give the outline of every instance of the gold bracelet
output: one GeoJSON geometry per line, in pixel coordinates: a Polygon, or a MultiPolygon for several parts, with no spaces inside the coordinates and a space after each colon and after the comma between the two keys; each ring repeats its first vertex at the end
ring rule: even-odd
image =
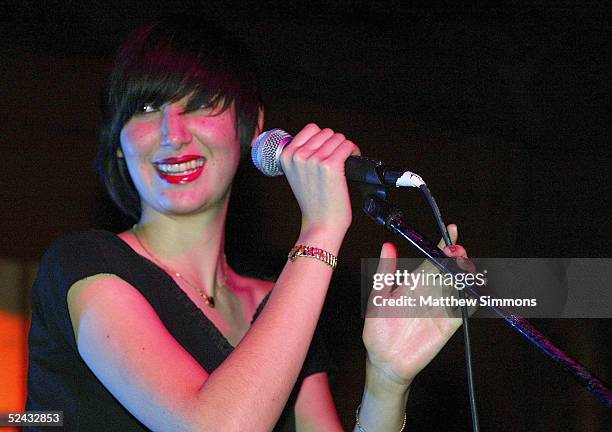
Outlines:
{"type": "MultiPolygon", "coordinates": [[[[361,407],[360,403],[357,408],[355,413],[356,421],[356,425],[359,431],[362,432],[367,432],[362,426],[359,419],[359,412],[361,407]]],[[[407,419],[406,412],[404,412],[404,417],[403,422],[401,428],[399,432],[403,432],[406,424],[407,419]]]]}
{"type": "Polygon", "coordinates": [[[291,250],[288,255],[289,261],[293,262],[298,257],[308,257],[317,259],[323,262],[328,265],[334,270],[337,266],[337,257],[330,253],[322,249],[310,246],[302,245],[295,245],[291,250]]]}

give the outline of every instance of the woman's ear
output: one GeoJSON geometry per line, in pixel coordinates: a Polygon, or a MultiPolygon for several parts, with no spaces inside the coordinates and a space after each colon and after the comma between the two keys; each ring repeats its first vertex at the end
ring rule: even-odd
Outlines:
{"type": "Polygon", "coordinates": [[[258,111],[258,118],[256,128],[251,143],[251,148],[259,135],[263,132],[263,128],[265,120],[265,116],[264,109],[263,107],[260,107],[258,111]]]}

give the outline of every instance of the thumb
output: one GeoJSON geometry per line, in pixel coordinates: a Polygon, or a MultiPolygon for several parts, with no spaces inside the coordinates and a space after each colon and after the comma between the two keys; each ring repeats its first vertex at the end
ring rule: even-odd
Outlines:
{"type": "Polygon", "coordinates": [[[376,272],[376,273],[381,274],[394,274],[397,267],[397,260],[398,254],[397,249],[394,243],[390,242],[385,242],[382,246],[380,254],[380,258],[376,272]]]}

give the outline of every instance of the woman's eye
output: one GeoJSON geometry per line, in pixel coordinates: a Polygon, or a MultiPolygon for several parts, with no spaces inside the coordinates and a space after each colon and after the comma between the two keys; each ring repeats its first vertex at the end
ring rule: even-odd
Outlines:
{"type": "Polygon", "coordinates": [[[138,113],[139,112],[142,113],[149,113],[157,111],[158,107],[155,104],[151,103],[146,103],[139,107],[138,113]]]}

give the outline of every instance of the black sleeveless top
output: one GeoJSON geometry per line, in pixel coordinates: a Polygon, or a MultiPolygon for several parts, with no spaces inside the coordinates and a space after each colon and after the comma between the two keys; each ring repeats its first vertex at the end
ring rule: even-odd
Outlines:
{"type": "MultiPolygon", "coordinates": [[[[64,430],[77,431],[142,431],[148,429],[127,411],[103,386],[83,361],[78,352],[67,305],[67,291],[76,282],[89,276],[104,273],[115,274],[139,290],[152,306],[170,333],[200,364],[208,373],[212,373],[234,349],[225,337],[176,284],[168,274],[152,262],[138,254],[113,233],[99,230],[89,230],[71,234],[54,242],[42,258],[38,275],[32,290],[32,322],[29,337],[29,361],[27,410],[43,410],[64,411],[64,430]]],[[[294,405],[303,379],[307,376],[331,369],[331,360],[318,332],[316,332],[299,377],[274,431],[295,431],[294,405]]],[[[259,315],[267,300],[267,295],[254,314],[253,322],[259,315]]]]}

